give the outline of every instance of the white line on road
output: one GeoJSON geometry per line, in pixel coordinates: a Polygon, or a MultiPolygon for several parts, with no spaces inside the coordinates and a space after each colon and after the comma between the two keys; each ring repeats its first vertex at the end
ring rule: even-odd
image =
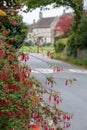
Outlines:
{"type": "Polygon", "coordinates": [[[83,70],[73,69],[69,69],[67,70],[74,73],[78,73],[87,74],[87,70],[83,70]]]}
{"type": "MultiPolygon", "coordinates": [[[[33,70],[32,68],[32,73],[54,73],[53,69],[48,68],[42,69],[44,68],[34,68],[33,70]]],[[[87,74],[87,70],[74,69],[63,69],[63,72],[69,72],[76,73],[87,74]]]]}
{"type": "Polygon", "coordinates": [[[32,69],[32,72],[35,73],[53,73],[53,69],[43,69],[37,68],[39,69],[35,68],[37,69],[32,69]]]}

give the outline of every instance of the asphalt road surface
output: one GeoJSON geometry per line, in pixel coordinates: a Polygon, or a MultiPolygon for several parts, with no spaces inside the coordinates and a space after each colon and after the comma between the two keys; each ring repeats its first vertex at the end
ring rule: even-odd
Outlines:
{"type": "Polygon", "coordinates": [[[32,71],[32,75],[36,77],[44,86],[45,84],[45,80],[46,80],[45,76],[53,76],[56,82],[55,87],[54,85],[53,89],[60,92],[63,99],[63,101],[59,106],[62,110],[68,112],[73,113],[73,119],[71,121],[71,127],[67,130],[87,130],[87,69],[82,69],[82,68],[71,65],[58,60],[51,59],[46,56],[44,56],[40,54],[34,53],[30,53],[30,58],[28,62],[27,60],[27,64],[31,67],[32,71]],[[55,73],[54,74],[53,67],[53,66],[57,66],[56,65],[60,67],[60,68],[63,67],[63,70],[59,72],[55,73]],[[66,86],[65,84],[66,80],[67,79],[76,79],[76,81],[73,81],[73,83],[66,86]],[[52,67],[49,67],[50,66],[52,67]]]}

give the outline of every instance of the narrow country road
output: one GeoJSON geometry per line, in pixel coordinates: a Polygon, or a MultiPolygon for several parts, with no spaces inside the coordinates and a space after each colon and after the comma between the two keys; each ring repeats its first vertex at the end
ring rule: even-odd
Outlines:
{"type": "Polygon", "coordinates": [[[53,89],[60,92],[63,99],[63,101],[59,106],[61,109],[67,112],[73,113],[73,119],[71,121],[71,127],[67,130],[87,130],[87,69],[82,69],[78,67],[65,63],[61,61],[56,61],[58,60],[51,59],[46,56],[44,56],[40,54],[34,53],[30,53],[30,60],[26,62],[31,67],[32,71],[32,75],[36,77],[44,86],[45,84],[45,76],[49,75],[54,77],[56,83],[53,89]],[[53,65],[57,65],[64,68],[63,69],[63,70],[57,73],[54,73],[53,70],[52,66],[55,66],[53,65]],[[65,83],[66,79],[71,79],[75,78],[77,80],[73,82],[72,85],[67,85],[66,87],[65,83]],[[49,67],[50,65],[51,67],[49,67]]]}

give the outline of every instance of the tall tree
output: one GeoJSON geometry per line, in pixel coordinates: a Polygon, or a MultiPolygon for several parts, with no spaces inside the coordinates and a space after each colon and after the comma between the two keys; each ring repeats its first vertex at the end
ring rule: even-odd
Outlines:
{"type": "Polygon", "coordinates": [[[54,7],[58,7],[63,6],[71,7],[74,11],[76,23],[76,28],[78,28],[79,21],[81,18],[82,13],[83,15],[83,9],[84,1],[82,0],[38,0],[38,2],[35,0],[29,0],[23,1],[25,0],[19,0],[23,3],[21,4],[26,4],[28,6],[28,10],[38,8],[36,7],[40,7],[42,10],[44,6],[45,8],[46,5],[53,4],[54,7]]]}
{"type": "Polygon", "coordinates": [[[1,0],[0,3],[0,9],[4,9],[6,12],[8,9],[8,8],[12,10],[11,6],[12,8],[13,6],[15,10],[16,9],[24,5],[27,5],[28,6],[28,10],[29,9],[40,7],[42,10],[42,7],[47,5],[52,4],[54,3],[55,7],[58,7],[62,5],[62,6],[66,6],[71,7],[74,11],[76,15],[76,19],[78,20],[81,16],[81,14],[83,11],[83,4],[84,4],[83,0],[38,0],[38,2],[35,0],[1,0]]]}
{"type": "Polygon", "coordinates": [[[31,9],[32,8],[42,7],[50,4],[55,3],[55,7],[58,7],[62,5],[63,6],[68,6],[72,8],[74,8],[72,9],[76,12],[75,13],[79,15],[78,12],[78,11],[82,12],[83,10],[83,3],[84,5],[83,0],[38,0],[38,2],[35,0],[1,0],[0,3],[0,8],[3,9],[7,9],[13,6],[14,8],[18,8],[22,5],[26,5],[25,4],[31,9]]]}
{"type": "MultiPolygon", "coordinates": [[[[39,7],[43,8],[41,7],[45,6],[49,4],[53,4],[54,2],[55,7],[58,7],[62,5],[63,6],[67,6],[72,8],[79,19],[80,15],[79,17],[80,13],[78,12],[81,12],[82,14],[83,10],[83,0],[38,0],[38,2],[35,0],[26,0],[26,3],[29,8],[34,8],[39,7]]],[[[22,1],[23,3],[23,0],[22,1]]]]}

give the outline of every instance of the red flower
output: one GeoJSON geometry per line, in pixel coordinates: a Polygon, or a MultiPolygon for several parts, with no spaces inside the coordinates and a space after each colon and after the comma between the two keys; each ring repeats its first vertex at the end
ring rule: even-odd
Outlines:
{"type": "Polygon", "coordinates": [[[65,114],[63,117],[63,120],[66,120],[67,118],[67,116],[65,114]]]}
{"type": "Polygon", "coordinates": [[[16,25],[17,23],[17,21],[15,20],[10,20],[10,24],[16,25]]]}
{"type": "Polygon", "coordinates": [[[10,20],[10,24],[13,24],[13,22],[14,21],[10,20]]]}
{"type": "Polygon", "coordinates": [[[14,19],[13,24],[16,25],[17,23],[16,19],[15,21],[14,19]]]}
{"type": "Polygon", "coordinates": [[[19,90],[19,86],[13,84],[9,84],[8,87],[10,90],[19,90]]]}
{"type": "Polygon", "coordinates": [[[29,58],[27,55],[23,54],[21,56],[21,61],[22,61],[26,62],[29,58]]]}
{"type": "Polygon", "coordinates": [[[7,32],[5,31],[2,32],[3,36],[7,36],[7,32]]]}
{"type": "Polygon", "coordinates": [[[33,130],[40,130],[40,129],[39,125],[35,124],[37,125],[32,125],[29,127],[33,130]]]}
{"type": "Polygon", "coordinates": [[[8,112],[7,116],[8,114],[8,117],[14,117],[14,113],[12,112],[8,112]]]}
{"type": "Polygon", "coordinates": [[[0,57],[3,56],[4,52],[1,48],[0,51],[0,57]]]}
{"type": "Polygon", "coordinates": [[[0,79],[6,81],[9,75],[9,74],[10,73],[6,72],[3,71],[0,75],[0,79]]]}
{"type": "Polygon", "coordinates": [[[49,97],[49,101],[51,101],[51,94],[49,97]]]}
{"type": "Polygon", "coordinates": [[[20,74],[18,73],[16,74],[14,74],[14,78],[18,80],[19,82],[20,78],[20,74]]]}
{"type": "Polygon", "coordinates": [[[65,84],[67,87],[68,83],[68,80],[66,80],[65,84]]]}
{"type": "Polygon", "coordinates": [[[19,69],[19,66],[15,64],[10,67],[14,70],[14,71],[19,69]]]}
{"type": "Polygon", "coordinates": [[[7,107],[9,105],[9,101],[5,100],[7,101],[3,100],[0,100],[0,105],[7,107]]]}
{"type": "Polygon", "coordinates": [[[9,90],[8,89],[7,87],[4,87],[3,90],[5,93],[9,90]]]}
{"type": "Polygon", "coordinates": [[[69,114],[67,117],[68,122],[71,118],[71,116],[69,114]]]}

